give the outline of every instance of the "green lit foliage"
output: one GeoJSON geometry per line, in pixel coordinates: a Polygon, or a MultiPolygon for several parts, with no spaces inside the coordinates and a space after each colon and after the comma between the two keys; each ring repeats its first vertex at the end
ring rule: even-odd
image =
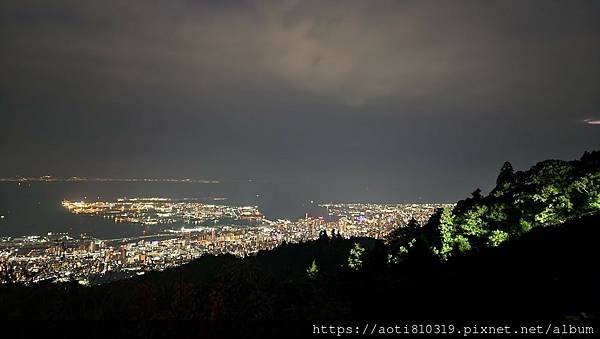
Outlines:
{"type": "Polygon", "coordinates": [[[316,260],[313,260],[310,266],[307,268],[306,273],[309,279],[315,279],[318,275],[319,272],[318,267],[316,263],[316,260]]]}
{"type": "Polygon", "coordinates": [[[350,250],[350,254],[348,258],[348,267],[353,271],[359,271],[362,269],[363,265],[363,257],[365,250],[359,243],[355,243],[353,248],[350,250]]]}
{"type": "Polygon", "coordinates": [[[456,246],[459,253],[465,253],[471,250],[471,245],[469,241],[469,239],[462,235],[457,235],[454,240],[456,246]]]}
{"type": "Polygon", "coordinates": [[[464,213],[457,217],[450,208],[445,208],[441,211],[438,228],[439,232],[439,238],[438,247],[434,249],[434,253],[442,260],[446,260],[453,255],[457,253],[466,253],[472,249],[472,241],[485,234],[484,223],[482,217],[488,209],[484,206],[473,206],[464,213]]]}
{"type": "Polygon", "coordinates": [[[573,206],[567,189],[560,188],[556,185],[548,184],[550,185],[543,186],[539,192],[533,194],[532,197],[533,202],[539,206],[539,211],[534,216],[535,223],[543,225],[546,224],[562,222],[569,216],[573,206]]]}
{"type": "Polygon", "coordinates": [[[509,236],[507,232],[500,230],[494,230],[489,234],[488,239],[488,245],[492,247],[495,247],[499,245],[503,242],[507,240],[509,236]]]}
{"type": "Polygon", "coordinates": [[[475,237],[483,235],[486,233],[485,225],[482,217],[486,214],[488,210],[487,206],[483,205],[479,205],[471,208],[462,216],[458,220],[458,227],[463,235],[475,237]]]}
{"type": "Polygon", "coordinates": [[[454,224],[454,219],[451,210],[448,208],[443,208],[439,217],[439,223],[438,227],[439,237],[438,246],[436,249],[434,246],[434,252],[441,260],[445,260],[449,257],[453,250],[454,246],[454,241],[456,230],[454,224]]]}
{"type": "MultiPolygon", "coordinates": [[[[548,160],[537,164],[527,171],[515,171],[509,162],[503,164],[494,189],[487,196],[483,196],[478,188],[470,197],[458,202],[453,210],[445,209],[433,216],[420,232],[435,256],[442,260],[446,260],[450,257],[481,248],[498,246],[507,240],[521,235],[536,227],[553,225],[584,214],[600,211],[600,151],[585,153],[579,161],[548,160]]],[[[410,251],[410,246],[401,249],[410,251]]],[[[419,239],[419,235],[414,235],[414,239],[419,239]]]]}
{"type": "Polygon", "coordinates": [[[600,209],[589,203],[594,199],[594,183],[588,179],[600,174],[600,167],[598,160],[600,152],[594,152],[583,155],[582,160],[569,162],[554,160],[545,161],[536,165],[526,172],[519,172],[515,174],[515,182],[512,189],[497,197],[513,204],[519,217],[518,223],[510,223],[519,226],[507,229],[519,234],[527,231],[533,227],[560,223],[570,218],[600,209]]]}
{"type": "Polygon", "coordinates": [[[595,210],[600,210],[600,172],[593,175],[590,175],[587,198],[586,201],[586,206],[585,204],[586,209],[595,210]]]}
{"type": "Polygon", "coordinates": [[[405,256],[414,245],[418,236],[421,231],[421,227],[417,221],[413,218],[406,224],[408,225],[396,227],[387,237],[386,242],[388,246],[388,263],[395,264],[401,262],[405,256]]]}
{"type": "Polygon", "coordinates": [[[600,209],[600,172],[596,173],[588,174],[573,182],[571,189],[574,201],[580,205],[579,209],[583,212],[600,209]]]}
{"type": "Polygon", "coordinates": [[[519,235],[520,235],[529,231],[533,228],[533,224],[530,222],[524,219],[520,219],[522,220],[519,220],[519,227],[517,232],[515,233],[519,235]]]}
{"type": "Polygon", "coordinates": [[[508,211],[507,213],[508,208],[507,204],[499,202],[499,203],[493,205],[489,208],[487,216],[488,221],[495,223],[500,225],[504,223],[509,219],[508,216],[508,211]]]}

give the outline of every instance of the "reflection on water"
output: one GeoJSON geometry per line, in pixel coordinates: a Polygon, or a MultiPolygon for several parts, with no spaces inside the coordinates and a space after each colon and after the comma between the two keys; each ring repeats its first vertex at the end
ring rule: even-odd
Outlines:
{"type": "Polygon", "coordinates": [[[274,218],[298,218],[308,212],[322,214],[321,209],[300,194],[287,192],[285,200],[280,198],[283,187],[279,185],[272,185],[250,182],[223,183],[215,184],[185,183],[134,183],[112,182],[42,182],[20,183],[0,183],[0,236],[14,236],[34,234],[45,234],[49,232],[68,232],[75,235],[85,233],[101,238],[133,236],[160,231],[166,227],[162,225],[145,225],[130,223],[116,223],[110,219],[69,213],[61,204],[64,199],[78,201],[114,200],[125,197],[166,197],[176,199],[190,198],[209,203],[215,203],[223,205],[241,205],[258,206],[265,214],[274,218]]]}
{"type": "Polygon", "coordinates": [[[35,234],[45,234],[49,232],[68,232],[74,235],[85,233],[98,238],[113,238],[135,236],[160,231],[166,227],[159,225],[145,225],[126,223],[118,223],[106,218],[71,214],[60,205],[63,200],[109,201],[127,197],[162,197],[176,199],[194,199],[211,203],[235,206],[257,206],[267,219],[284,219],[296,220],[307,214],[315,216],[324,215],[325,211],[317,204],[332,202],[362,202],[383,203],[426,202],[418,200],[400,200],[403,188],[386,182],[375,183],[331,182],[319,182],[307,180],[300,182],[222,181],[218,184],[155,182],[22,182],[0,182],[0,236],[15,236],[35,234]]]}

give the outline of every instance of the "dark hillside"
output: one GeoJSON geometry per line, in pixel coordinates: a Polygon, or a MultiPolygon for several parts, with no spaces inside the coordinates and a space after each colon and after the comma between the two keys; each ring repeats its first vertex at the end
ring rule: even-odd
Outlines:
{"type": "Polygon", "coordinates": [[[450,260],[443,263],[428,261],[418,263],[407,261],[392,270],[385,268],[384,259],[378,252],[381,243],[369,239],[351,240],[328,238],[302,244],[289,245],[245,259],[228,256],[206,257],[179,268],[122,281],[89,288],[72,285],[2,286],[0,290],[0,311],[4,319],[28,317],[69,320],[101,319],[110,320],[195,319],[215,324],[234,322],[243,328],[251,328],[258,320],[281,325],[292,322],[361,321],[372,319],[393,321],[398,319],[439,320],[459,319],[506,320],[528,319],[593,321],[599,315],[600,279],[596,273],[599,256],[597,247],[599,215],[591,215],[557,226],[536,229],[519,239],[507,241],[500,246],[450,260]],[[371,266],[357,272],[343,268],[348,252],[356,241],[364,244],[371,266]],[[329,261],[313,279],[305,271],[313,257],[319,263],[325,256],[329,261]]]}

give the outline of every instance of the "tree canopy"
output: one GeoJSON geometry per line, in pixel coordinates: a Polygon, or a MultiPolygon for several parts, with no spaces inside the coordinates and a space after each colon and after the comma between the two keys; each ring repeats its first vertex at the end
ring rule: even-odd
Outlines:
{"type": "MultiPolygon", "coordinates": [[[[432,253],[441,260],[486,247],[496,247],[508,239],[520,236],[535,227],[545,227],[600,210],[600,150],[586,153],[578,160],[572,161],[550,160],[541,162],[526,171],[515,171],[509,162],[505,162],[502,166],[495,186],[487,196],[482,195],[481,189],[476,189],[469,198],[459,201],[453,209],[445,208],[433,215],[425,226],[419,227],[412,225],[398,229],[391,233],[388,242],[393,255],[406,255],[418,239],[428,245],[432,253]]],[[[402,261],[396,258],[393,262],[402,261]]]]}

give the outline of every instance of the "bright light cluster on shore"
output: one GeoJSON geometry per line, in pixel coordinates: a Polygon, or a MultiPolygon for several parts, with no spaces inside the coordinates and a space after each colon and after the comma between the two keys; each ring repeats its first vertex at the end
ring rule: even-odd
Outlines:
{"type": "Polygon", "coordinates": [[[0,237],[0,269],[14,272],[12,282],[29,283],[47,280],[59,282],[75,279],[84,284],[105,282],[147,272],[181,265],[207,254],[231,254],[239,256],[251,255],[261,250],[268,250],[285,243],[297,243],[317,239],[322,231],[348,238],[353,237],[369,237],[382,239],[397,227],[404,227],[413,217],[423,225],[437,208],[451,206],[447,204],[322,204],[326,214],[322,216],[308,216],[294,221],[281,219],[273,221],[262,215],[256,206],[232,206],[207,204],[187,199],[175,200],[164,198],[124,198],[113,201],[62,201],[63,206],[71,213],[83,215],[109,218],[116,222],[126,221],[148,225],[158,224],[167,227],[157,232],[134,237],[114,239],[98,239],[82,235],[76,238],[65,233],[49,233],[43,236],[9,237],[0,237]],[[240,225],[242,221],[253,221],[251,224],[240,225]]]}
{"type": "Polygon", "coordinates": [[[233,206],[214,204],[209,204],[197,201],[185,199],[177,200],[166,198],[154,197],[150,198],[120,198],[115,201],[75,201],[63,200],[62,205],[72,213],[86,215],[99,215],[120,222],[138,223],[146,225],[168,225],[173,224],[200,225],[209,222],[218,222],[223,220],[242,221],[253,223],[259,222],[264,218],[256,206],[233,206]]]}

